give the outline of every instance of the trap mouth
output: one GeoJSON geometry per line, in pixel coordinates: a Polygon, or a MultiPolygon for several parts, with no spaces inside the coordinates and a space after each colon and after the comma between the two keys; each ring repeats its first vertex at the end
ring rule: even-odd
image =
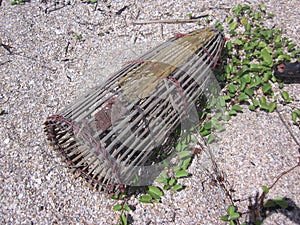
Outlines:
{"type": "Polygon", "coordinates": [[[60,155],[73,173],[86,179],[89,184],[94,188],[110,192],[122,191],[125,186],[141,186],[150,185],[159,174],[165,166],[164,162],[172,157],[174,152],[174,144],[178,138],[173,131],[179,127],[183,130],[188,130],[199,123],[198,118],[197,105],[201,95],[209,96],[218,86],[213,71],[219,58],[224,45],[223,35],[217,30],[210,28],[206,28],[189,33],[179,38],[175,37],[153,49],[135,60],[128,63],[120,70],[112,75],[104,84],[95,88],[56,115],[49,116],[44,124],[44,130],[49,142],[60,155]]]}

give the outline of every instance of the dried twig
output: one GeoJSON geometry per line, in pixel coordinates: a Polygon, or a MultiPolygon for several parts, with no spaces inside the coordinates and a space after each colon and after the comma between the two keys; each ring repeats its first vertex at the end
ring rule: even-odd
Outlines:
{"type": "Polygon", "coordinates": [[[6,60],[8,61],[0,62],[0,66],[1,66],[7,63],[11,62],[11,60],[6,60]]]}
{"type": "Polygon", "coordinates": [[[270,189],[272,189],[281,178],[285,175],[289,173],[293,170],[297,168],[298,167],[300,167],[300,157],[298,157],[298,163],[296,165],[289,169],[283,172],[278,176],[274,182],[269,188],[270,189]]]}
{"type": "Polygon", "coordinates": [[[300,143],[299,142],[293,133],[290,128],[287,124],[285,120],[283,118],[278,109],[276,109],[277,114],[278,114],[280,119],[287,129],[293,139],[298,146],[300,147],[300,143]]]}
{"type": "Polygon", "coordinates": [[[6,50],[10,53],[8,54],[12,54],[13,53],[12,50],[13,47],[9,46],[11,45],[5,45],[7,44],[0,43],[0,47],[1,46],[6,50]]]}
{"type": "MultiPolygon", "coordinates": [[[[132,22],[133,25],[137,25],[152,24],[165,24],[188,23],[194,23],[199,21],[199,19],[167,19],[163,20],[152,20],[136,21],[132,22]]],[[[205,15],[201,15],[197,18],[201,18],[206,17],[209,15],[207,14],[203,14],[205,15]]]]}

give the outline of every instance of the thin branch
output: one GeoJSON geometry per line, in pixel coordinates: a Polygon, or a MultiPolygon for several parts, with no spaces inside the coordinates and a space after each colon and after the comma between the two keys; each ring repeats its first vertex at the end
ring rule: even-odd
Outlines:
{"type": "Polygon", "coordinates": [[[300,143],[299,142],[293,133],[290,128],[287,124],[285,120],[283,118],[278,109],[276,107],[276,111],[280,118],[280,119],[287,129],[293,139],[298,146],[300,147],[300,143]]]}
{"type": "Polygon", "coordinates": [[[277,177],[275,181],[269,188],[270,189],[272,189],[279,180],[285,175],[289,173],[296,168],[300,166],[300,157],[297,159],[299,160],[297,164],[298,165],[296,165],[289,169],[283,172],[277,177]]]}
{"type": "MultiPolygon", "coordinates": [[[[136,21],[132,22],[133,25],[137,25],[152,24],[168,24],[185,23],[194,23],[199,21],[199,19],[168,19],[164,20],[152,20],[136,21]]],[[[200,16],[197,18],[205,17],[209,16],[207,15],[209,14],[205,14],[200,16]]]]}
{"type": "Polygon", "coordinates": [[[7,63],[11,62],[11,60],[6,60],[8,61],[0,62],[0,66],[1,66],[7,63]]]}

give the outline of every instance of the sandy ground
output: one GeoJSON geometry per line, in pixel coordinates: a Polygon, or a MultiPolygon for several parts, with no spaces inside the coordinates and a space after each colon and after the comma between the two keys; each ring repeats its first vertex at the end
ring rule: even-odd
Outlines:
{"type": "MultiPolygon", "coordinates": [[[[136,58],[142,53],[173,36],[175,31],[185,33],[201,26],[196,24],[162,24],[133,25],[134,21],[158,19],[170,19],[187,18],[188,13],[195,15],[209,14],[213,20],[218,19],[223,21],[231,6],[243,1],[121,1],[100,1],[96,9],[94,5],[75,1],[34,1],[20,5],[10,5],[10,1],[3,0],[0,7],[0,107],[8,113],[0,116],[0,224],[113,224],[117,222],[118,214],[112,211],[113,201],[105,194],[90,190],[80,179],[75,179],[52,149],[47,144],[42,125],[47,116],[55,113],[69,104],[92,87],[102,82],[114,71],[120,68],[124,62],[136,58]]],[[[226,181],[226,187],[235,191],[232,195],[242,211],[247,209],[248,197],[255,195],[262,185],[270,185],[280,173],[296,164],[299,153],[299,146],[289,133],[288,128],[299,142],[299,127],[293,126],[290,117],[293,107],[300,108],[300,84],[289,84],[284,87],[294,99],[293,106],[280,106],[277,112],[270,114],[263,112],[246,112],[235,117],[226,126],[226,131],[219,134],[220,142],[214,148],[215,160],[226,181]]],[[[142,204],[133,198],[128,202],[136,209],[130,213],[134,224],[224,224],[218,218],[226,212],[228,200],[221,188],[213,184],[202,166],[207,158],[200,156],[193,161],[189,171],[193,176],[182,181],[188,188],[178,193],[166,192],[161,204],[142,204]]],[[[281,179],[272,190],[269,197],[280,196],[288,198],[291,206],[289,210],[278,210],[267,217],[263,224],[300,224],[300,194],[299,167],[281,179]]],[[[299,1],[271,1],[253,1],[253,4],[264,3],[270,11],[275,13],[273,24],[279,28],[299,46],[300,18],[299,1]]]]}

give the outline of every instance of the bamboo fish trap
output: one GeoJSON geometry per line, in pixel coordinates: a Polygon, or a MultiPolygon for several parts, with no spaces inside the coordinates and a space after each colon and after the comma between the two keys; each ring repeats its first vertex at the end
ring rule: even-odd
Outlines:
{"type": "Polygon", "coordinates": [[[212,28],[206,28],[175,37],[151,50],[136,60],[129,62],[122,69],[115,73],[102,85],[95,88],[73,104],[67,107],[56,115],[48,117],[44,125],[45,132],[50,143],[60,154],[63,159],[74,173],[85,178],[93,187],[110,192],[122,189],[126,185],[147,185],[156,174],[152,171],[144,172],[143,168],[153,167],[155,156],[169,155],[172,150],[170,146],[173,131],[182,121],[191,119],[190,113],[198,97],[205,93],[213,78],[212,70],[216,65],[224,44],[223,34],[212,28]]]}

